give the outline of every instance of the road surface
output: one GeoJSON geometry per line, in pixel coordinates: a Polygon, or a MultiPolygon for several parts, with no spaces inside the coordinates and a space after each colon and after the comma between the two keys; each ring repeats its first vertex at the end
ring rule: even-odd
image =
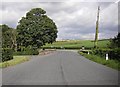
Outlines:
{"type": "Polygon", "coordinates": [[[80,56],[77,52],[67,51],[56,51],[54,53],[42,56],[32,56],[30,61],[10,67],[6,68],[2,70],[2,74],[3,78],[2,79],[3,81],[3,85],[117,85],[118,83],[118,71],[115,70],[102,65],[98,64],[87,59],[82,56],[80,56]]]}

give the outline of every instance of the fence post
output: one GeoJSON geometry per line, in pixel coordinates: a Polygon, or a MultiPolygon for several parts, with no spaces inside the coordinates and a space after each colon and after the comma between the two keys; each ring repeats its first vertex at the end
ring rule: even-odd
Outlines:
{"type": "Polygon", "coordinates": [[[89,50],[88,53],[89,55],[89,50]]]}
{"type": "Polygon", "coordinates": [[[106,55],[106,60],[108,60],[108,52],[106,55]]]}

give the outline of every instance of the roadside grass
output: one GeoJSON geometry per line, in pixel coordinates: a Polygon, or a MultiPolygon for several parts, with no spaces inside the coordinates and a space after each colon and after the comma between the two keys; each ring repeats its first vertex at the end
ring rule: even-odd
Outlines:
{"type": "Polygon", "coordinates": [[[104,60],[106,59],[99,56],[95,55],[88,54],[90,55],[80,52],[79,53],[79,54],[89,59],[90,60],[101,64],[112,68],[118,70],[120,70],[120,65],[119,67],[120,63],[120,62],[116,60],[111,60],[113,59],[109,60],[111,59],[107,60],[104,60]]]}
{"type": "MultiPolygon", "coordinates": [[[[89,48],[93,48],[94,46],[94,41],[92,40],[67,40],[69,41],[65,40],[67,41],[57,41],[51,44],[47,44],[42,47],[52,47],[50,46],[57,47],[62,47],[60,46],[67,47],[82,47],[83,46],[89,48]]],[[[110,40],[99,40],[98,43],[98,47],[103,48],[107,48],[110,43],[110,40]]]]}
{"type": "Polygon", "coordinates": [[[13,59],[5,62],[0,63],[0,68],[6,68],[7,67],[16,65],[22,63],[26,61],[29,61],[29,57],[27,56],[14,56],[13,59]]]}

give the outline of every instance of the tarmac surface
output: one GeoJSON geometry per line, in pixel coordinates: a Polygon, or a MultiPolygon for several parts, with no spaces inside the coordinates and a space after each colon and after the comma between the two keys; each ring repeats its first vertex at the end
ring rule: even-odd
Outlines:
{"type": "Polygon", "coordinates": [[[62,51],[57,51],[51,54],[45,55],[40,56],[40,55],[35,56],[31,56],[31,60],[27,62],[19,64],[15,66],[10,67],[3,69],[2,70],[2,84],[5,85],[117,85],[118,83],[118,71],[100,64],[94,62],[89,60],[84,57],[80,55],[75,51],[64,51],[60,50],[62,51]]]}

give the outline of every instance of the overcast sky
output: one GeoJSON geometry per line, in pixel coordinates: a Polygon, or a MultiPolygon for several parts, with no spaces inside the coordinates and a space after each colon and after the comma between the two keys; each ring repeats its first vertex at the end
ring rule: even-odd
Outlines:
{"type": "Polygon", "coordinates": [[[10,27],[16,28],[18,22],[21,18],[21,17],[25,16],[26,12],[30,11],[33,8],[42,8],[47,12],[46,14],[56,23],[58,30],[58,40],[65,39],[94,39],[95,29],[96,24],[97,8],[100,4],[100,14],[99,33],[99,37],[100,39],[105,38],[111,38],[117,35],[118,31],[118,5],[117,3],[109,2],[103,2],[105,3],[99,2],[70,2],[66,1],[68,2],[34,2],[36,3],[30,2],[6,2],[2,3],[2,8],[0,8],[0,13],[2,13],[2,16],[0,16],[0,20],[2,20],[2,22],[0,24],[6,24],[10,27]]]}

